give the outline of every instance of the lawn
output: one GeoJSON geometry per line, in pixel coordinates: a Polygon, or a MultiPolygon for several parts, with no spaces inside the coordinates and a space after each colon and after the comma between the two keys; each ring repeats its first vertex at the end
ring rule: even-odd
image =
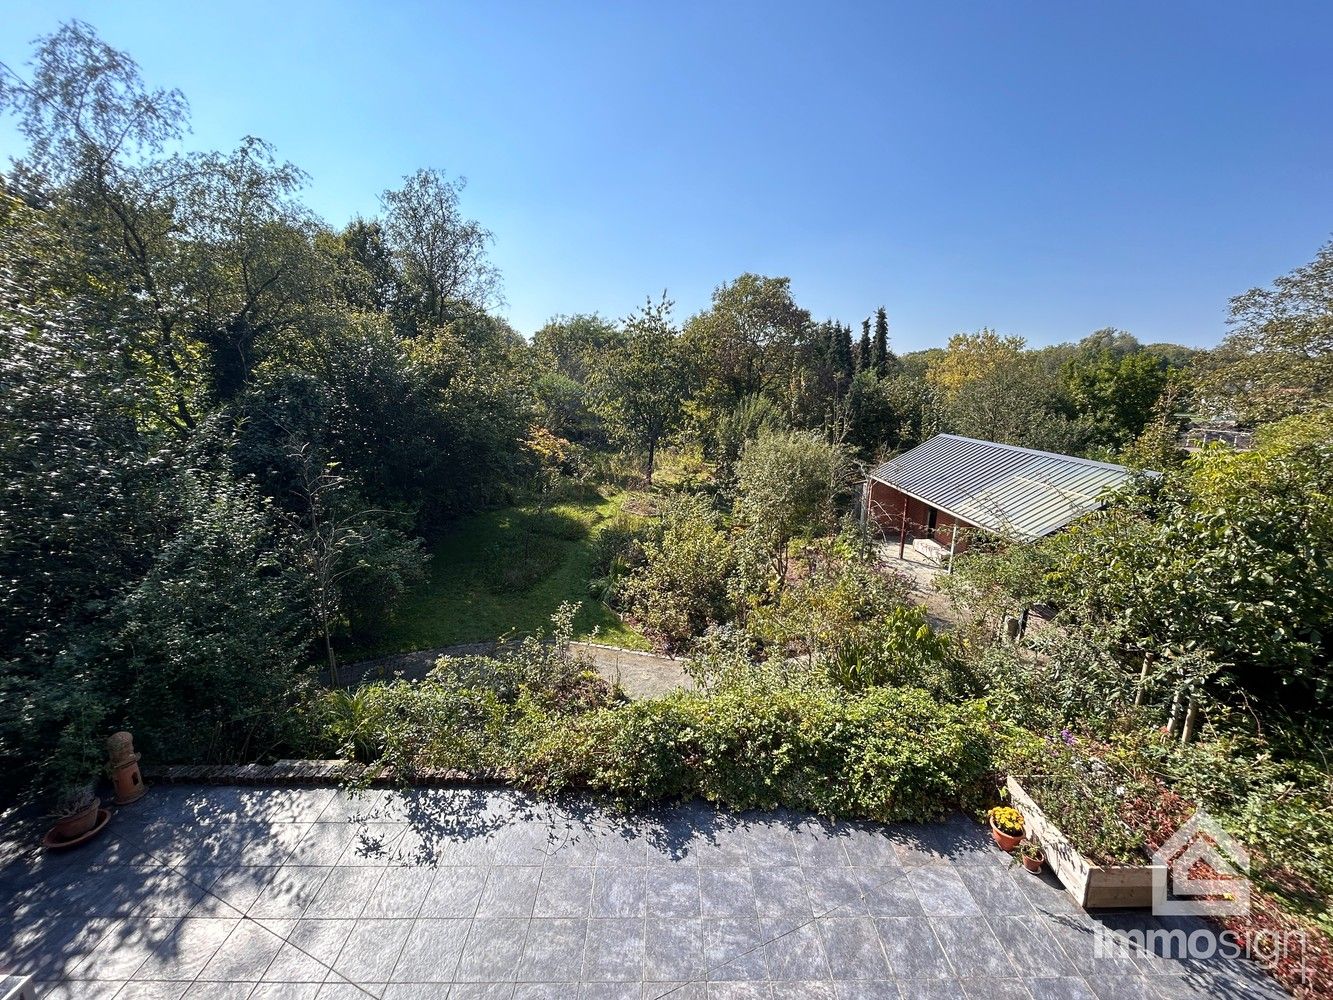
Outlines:
{"type": "Polygon", "coordinates": [[[404,600],[380,639],[347,655],[351,659],[529,634],[549,627],[550,615],[565,601],[583,603],[576,624],[576,636],[606,643],[636,649],[650,649],[646,640],[588,592],[597,531],[622,508],[628,493],[557,504],[543,511],[535,507],[513,507],[476,514],[459,521],[433,548],[426,582],[404,600]]]}

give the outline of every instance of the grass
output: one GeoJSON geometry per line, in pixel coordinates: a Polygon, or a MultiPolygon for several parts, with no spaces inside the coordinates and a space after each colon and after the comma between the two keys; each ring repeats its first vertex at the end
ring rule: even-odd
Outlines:
{"type": "Polygon", "coordinates": [[[611,496],[559,503],[543,511],[533,507],[513,507],[480,513],[461,520],[433,547],[426,583],[405,598],[383,635],[369,645],[345,654],[347,659],[359,659],[412,650],[490,640],[507,635],[521,636],[549,628],[551,614],[565,601],[583,603],[575,624],[576,636],[602,642],[634,649],[651,649],[648,642],[588,592],[596,533],[621,507],[629,494],[617,493],[611,496]]]}

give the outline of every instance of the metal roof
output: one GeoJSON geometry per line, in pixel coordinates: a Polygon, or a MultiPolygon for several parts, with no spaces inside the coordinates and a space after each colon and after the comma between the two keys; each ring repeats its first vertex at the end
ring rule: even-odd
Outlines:
{"type": "Polygon", "coordinates": [[[1117,465],[942,433],[874,470],[870,477],[979,527],[1028,541],[1044,537],[1103,505],[1106,494],[1124,485],[1135,473],[1117,465]]]}

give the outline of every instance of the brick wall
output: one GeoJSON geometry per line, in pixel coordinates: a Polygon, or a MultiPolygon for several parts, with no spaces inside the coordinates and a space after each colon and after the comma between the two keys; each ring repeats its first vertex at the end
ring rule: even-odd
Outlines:
{"type": "MultiPolygon", "coordinates": [[[[947,548],[951,541],[955,519],[946,512],[935,510],[934,531],[930,527],[930,516],[933,508],[921,501],[907,496],[892,487],[874,480],[868,480],[866,495],[868,520],[878,525],[887,536],[896,538],[905,507],[909,542],[918,538],[931,537],[947,548]]],[[[957,552],[965,551],[971,526],[958,520],[957,552]]]]}

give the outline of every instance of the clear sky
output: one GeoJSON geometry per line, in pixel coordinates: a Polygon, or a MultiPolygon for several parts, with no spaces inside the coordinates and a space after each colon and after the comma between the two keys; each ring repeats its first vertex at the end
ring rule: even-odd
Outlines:
{"type": "MultiPolygon", "coordinates": [[[[245,133],[261,136],[312,176],[305,200],[332,223],[376,211],[378,193],[421,165],[468,177],[464,209],[493,230],[511,323],[528,334],[553,314],[595,310],[616,318],[666,288],[682,317],[706,305],[712,287],[747,270],[790,277],[797,300],[815,314],[855,322],[884,303],[899,351],[942,344],[951,333],[989,325],[1039,344],[1077,338],[1102,325],[1124,327],[1143,339],[1210,345],[1222,336],[1228,297],[1308,261],[1333,230],[1333,3],[1296,0],[900,4],[436,2],[110,2],[0,0],[0,58],[14,66],[27,59],[27,42],[69,16],[89,20],[109,43],[133,53],[150,84],[180,87],[193,106],[193,146],[232,147],[245,133]]],[[[15,132],[2,126],[0,152],[15,152],[15,132]]]]}

